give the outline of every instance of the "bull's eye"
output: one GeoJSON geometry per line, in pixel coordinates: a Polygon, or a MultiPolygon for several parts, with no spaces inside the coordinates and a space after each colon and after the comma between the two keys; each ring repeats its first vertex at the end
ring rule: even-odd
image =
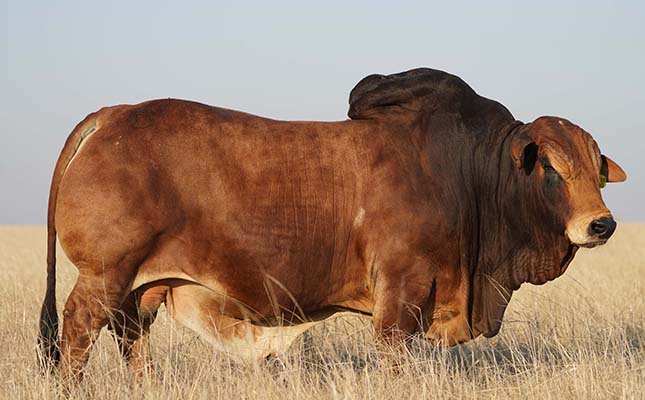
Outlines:
{"type": "Polygon", "coordinates": [[[546,188],[551,189],[556,187],[561,183],[561,178],[557,171],[550,165],[546,162],[543,161],[544,177],[544,183],[546,188]]]}

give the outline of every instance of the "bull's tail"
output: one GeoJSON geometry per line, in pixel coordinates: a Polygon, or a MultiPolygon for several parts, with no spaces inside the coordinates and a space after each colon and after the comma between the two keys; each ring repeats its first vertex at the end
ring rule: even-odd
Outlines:
{"type": "Polygon", "coordinates": [[[60,358],[59,325],[56,303],[56,238],[55,215],[57,195],[59,186],[66,169],[79,148],[83,139],[97,129],[95,113],[89,115],[77,125],[68,138],[59,157],[53,174],[48,203],[47,228],[47,287],[40,315],[38,344],[40,365],[45,369],[49,369],[58,365],[60,358]]]}
{"type": "MultiPolygon", "coordinates": [[[[52,209],[52,195],[50,194],[50,204],[48,213],[47,240],[47,287],[40,315],[40,329],[38,341],[39,349],[39,360],[42,367],[48,369],[57,365],[60,359],[59,344],[59,327],[56,303],[56,230],[53,222],[54,216],[52,209]]],[[[55,193],[53,185],[50,193],[55,193]]]]}

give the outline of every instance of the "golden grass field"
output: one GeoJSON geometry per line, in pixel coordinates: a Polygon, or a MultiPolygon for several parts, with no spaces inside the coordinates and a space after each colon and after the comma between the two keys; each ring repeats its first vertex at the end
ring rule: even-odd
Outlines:
{"type": "MultiPolygon", "coordinates": [[[[155,376],[145,378],[143,383],[133,384],[110,335],[104,330],[92,354],[85,380],[71,397],[89,399],[405,399],[429,398],[490,399],[502,398],[545,399],[576,398],[586,399],[645,398],[645,225],[621,224],[609,244],[593,250],[581,249],[564,277],[540,287],[525,285],[515,294],[507,311],[500,335],[490,339],[481,338],[453,349],[434,349],[419,339],[408,352],[397,354],[400,366],[396,373],[378,366],[370,326],[359,319],[349,319],[316,327],[293,346],[288,354],[263,366],[237,364],[188,331],[168,320],[163,309],[152,328],[152,349],[157,368],[155,376]]],[[[45,289],[45,231],[43,227],[0,227],[0,380],[0,397],[13,399],[57,397],[61,392],[54,379],[38,372],[35,350],[38,314],[45,289]]],[[[76,278],[76,270],[58,250],[58,313],[76,278]]]]}

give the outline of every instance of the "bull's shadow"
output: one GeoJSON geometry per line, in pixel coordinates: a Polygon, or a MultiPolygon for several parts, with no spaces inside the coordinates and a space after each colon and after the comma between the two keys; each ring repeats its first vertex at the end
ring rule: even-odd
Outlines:
{"type": "MultiPolygon", "coordinates": [[[[490,339],[480,338],[469,343],[449,348],[438,348],[422,337],[414,337],[402,353],[385,355],[404,368],[412,364],[415,371],[437,373],[437,371],[472,376],[492,370],[505,375],[521,374],[539,365],[562,366],[574,363],[582,357],[588,357],[591,353],[604,359],[619,359],[628,364],[638,363],[639,357],[634,356],[645,352],[645,329],[635,325],[630,325],[613,334],[607,330],[592,332],[587,336],[569,339],[567,346],[550,336],[538,333],[516,337],[511,334],[490,339]]],[[[340,367],[359,373],[378,369],[383,355],[376,350],[372,326],[362,321],[353,321],[344,319],[329,326],[325,325],[308,330],[292,347],[288,354],[266,359],[266,366],[278,375],[286,371],[292,373],[294,369],[323,376],[340,367]]]]}

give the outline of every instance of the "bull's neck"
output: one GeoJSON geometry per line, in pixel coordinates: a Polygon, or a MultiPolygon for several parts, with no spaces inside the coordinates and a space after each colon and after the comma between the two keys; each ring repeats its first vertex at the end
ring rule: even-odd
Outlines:
{"type": "Polygon", "coordinates": [[[519,249],[516,244],[520,242],[529,243],[528,238],[523,238],[526,232],[521,226],[524,215],[516,214],[522,207],[520,174],[511,156],[511,141],[525,126],[519,120],[501,127],[498,131],[482,137],[482,141],[476,147],[472,187],[476,200],[475,221],[474,225],[477,232],[477,255],[472,266],[471,273],[483,276],[487,279],[492,279],[507,291],[515,289],[518,283],[509,269],[500,266],[513,263],[519,249]]]}

